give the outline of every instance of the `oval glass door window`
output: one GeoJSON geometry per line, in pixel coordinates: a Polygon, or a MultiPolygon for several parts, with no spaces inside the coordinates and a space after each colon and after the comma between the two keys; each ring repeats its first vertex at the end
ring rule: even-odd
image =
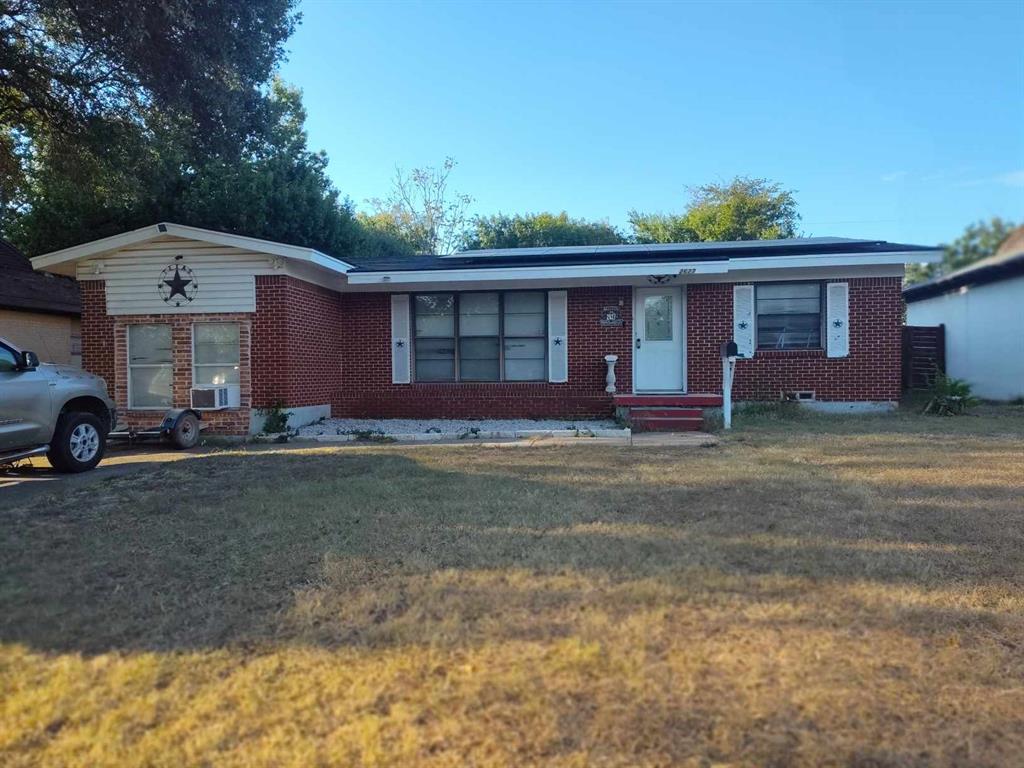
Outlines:
{"type": "Polygon", "coordinates": [[[668,295],[646,296],[644,302],[645,336],[646,341],[672,341],[672,297],[668,295]]]}

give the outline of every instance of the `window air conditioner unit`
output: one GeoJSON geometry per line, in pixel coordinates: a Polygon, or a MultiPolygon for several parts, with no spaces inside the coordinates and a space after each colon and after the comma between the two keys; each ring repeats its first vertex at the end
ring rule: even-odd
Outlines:
{"type": "Polygon", "coordinates": [[[191,389],[191,407],[198,410],[217,410],[229,407],[229,388],[226,386],[211,386],[207,387],[196,387],[191,389]]]}

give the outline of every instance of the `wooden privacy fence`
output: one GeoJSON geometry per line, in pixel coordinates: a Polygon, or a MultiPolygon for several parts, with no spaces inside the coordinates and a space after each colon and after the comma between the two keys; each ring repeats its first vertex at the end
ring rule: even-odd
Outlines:
{"type": "Polygon", "coordinates": [[[902,386],[904,391],[912,389],[926,389],[933,385],[937,372],[944,372],[946,367],[945,350],[945,325],[934,326],[903,326],[902,331],[902,386]]]}

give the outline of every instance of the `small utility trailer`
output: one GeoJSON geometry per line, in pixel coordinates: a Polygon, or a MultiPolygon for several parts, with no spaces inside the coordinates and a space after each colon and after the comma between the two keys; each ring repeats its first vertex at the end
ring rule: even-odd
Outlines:
{"type": "Polygon", "coordinates": [[[202,422],[201,412],[191,408],[176,408],[166,411],[159,425],[151,428],[138,429],[118,426],[107,435],[108,439],[134,441],[134,440],[154,438],[166,440],[179,449],[191,448],[197,444],[201,432],[207,425],[202,422]]]}

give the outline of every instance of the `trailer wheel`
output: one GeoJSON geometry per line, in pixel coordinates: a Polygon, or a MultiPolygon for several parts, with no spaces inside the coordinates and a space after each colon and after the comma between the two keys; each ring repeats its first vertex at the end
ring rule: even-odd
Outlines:
{"type": "Polygon", "coordinates": [[[187,449],[195,446],[198,442],[200,434],[199,422],[195,415],[191,413],[186,413],[179,418],[170,432],[170,438],[172,443],[179,449],[187,449]]]}

